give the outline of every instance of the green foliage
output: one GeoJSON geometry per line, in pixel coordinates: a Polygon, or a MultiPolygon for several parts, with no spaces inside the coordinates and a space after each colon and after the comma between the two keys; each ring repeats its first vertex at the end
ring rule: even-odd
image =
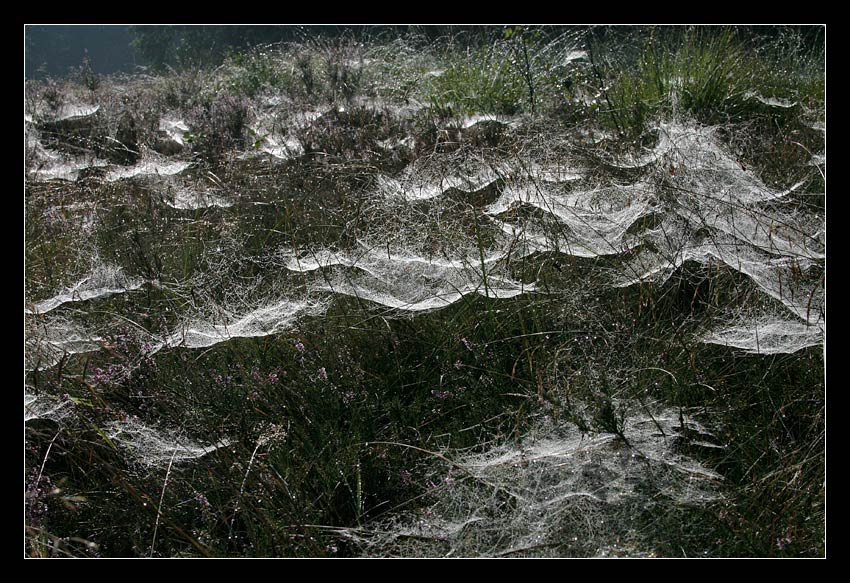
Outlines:
{"type": "Polygon", "coordinates": [[[809,57],[802,65],[800,50],[785,52],[765,49],[759,52],[744,45],[735,29],[698,28],[652,29],[644,40],[635,63],[611,60],[607,54],[598,54],[594,66],[605,102],[604,116],[625,138],[636,139],[642,134],[649,119],[653,117],[686,113],[705,123],[714,123],[745,120],[760,113],[765,108],[753,97],[757,87],[767,97],[814,103],[822,93],[822,76],[818,82],[818,72],[822,71],[823,63],[809,57]],[[790,68],[806,73],[794,75],[783,74],[790,68]]]}
{"type": "Polygon", "coordinates": [[[97,90],[100,85],[100,77],[93,71],[90,58],[87,51],[84,54],[83,62],[77,72],[77,76],[82,84],[88,89],[93,92],[97,90]]]}
{"type": "Polygon", "coordinates": [[[267,49],[260,49],[247,53],[235,53],[230,58],[231,63],[238,70],[229,81],[229,86],[234,93],[248,97],[254,97],[263,91],[290,91],[292,81],[289,70],[281,66],[281,60],[267,49]]]}
{"type": "Polygon", "coordinates": [[[536,114],[536,79],[537,73],[535,63],[535,57],[539,52],[536,46],[540,40],[541,34],[539,30],[529,31],[522,26],[505,28],[505,38],[509,43],[511,54],[511,63],[524,81],[526,86],[531,115],[536,114]]]}
{"type": "Polygon", "coordinates": [[[428,92],[429,102],[436,111],[459,114],[489,113],[510,115],[520,112],[522,107],[523,85],[512,64],[503,44],[498,44],[486,49],[479,49],[467,56],[453,61],[440,76],[431,78],[428,92]]]}

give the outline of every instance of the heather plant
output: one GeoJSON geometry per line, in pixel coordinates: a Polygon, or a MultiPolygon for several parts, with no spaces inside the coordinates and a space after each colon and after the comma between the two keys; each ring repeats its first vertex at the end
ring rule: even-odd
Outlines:
{"type": "Polygon", "coordinates": [[[243,147],[245,143],[245,132],[248,113],[246,104],[237,97],[223,92],[215,96],[210,102],[198,106],[189,114],[193,121],[194,132],[190,134],[190,141],[194,150],[205,158],[214,160],[230,149],[243,147]]]}

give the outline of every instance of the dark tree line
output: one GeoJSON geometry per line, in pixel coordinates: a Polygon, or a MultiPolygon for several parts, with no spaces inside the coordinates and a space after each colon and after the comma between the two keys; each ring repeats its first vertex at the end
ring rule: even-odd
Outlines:
{"type": "MultiPolygon", "coordinates": [[[[452,39],[453,42],[474,45],[502,38],[507,27],[500,26],[446,25],[321,25],[297,26],[269,25],[149,25],[127,26],[93,25],[27,25],[25,29],[25,78],[62,77],[88,67],[95,74],[131,72],[139,65],[160,71],[169,68],[206,67],[219,65],[228,54],[259,45],[346,37],[361,41],[384,40],[406,35],[413,42],[431,43],[439,38],[452,39]]],[[[576,27],[547,26],[537,29],[545,36],[555,36],[571,30],[579,36],[609,44],[641,46],[651,27],[615,26],[576,27]]],[[[736,29],[743,39],[761,43],[797,29],[808,46],[822,46],[825,30],[822,26],[791,27],[769,26],[749,26],[736,29]]],[[[655,28],[656,38],[666,39],[673,45],[684,27],[660,27],[655,28]]]]}
{"type": "Polygon", "coordinates": [[[266,25],[148,25],[126,26],[94,25],[27,25],[25,29],[25,78],[62,77],[77,72],[83,67],[88,67],[96,74],[131,72],[139,65],[160,71],[170,67],[177,69],[194,66],[208,67],[220,64],[228,54],[258,45],[313,40],[328,40],[345,37],[363,41],[388,39],[403,35],[429,43],[440,37],[444,37],[471,44],[488,41],[501,36],[503,27],[440,25],[320,25],[298,26],[266,25]]]}

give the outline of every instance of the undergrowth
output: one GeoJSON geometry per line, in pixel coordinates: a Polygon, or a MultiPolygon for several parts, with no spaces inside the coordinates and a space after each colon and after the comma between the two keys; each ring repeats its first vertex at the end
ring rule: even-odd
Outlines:
{"type": "MultiPolygon", "coordinates": [[[[776,190],[795,187],[795,212],[824,213],[825,194],[822,123],[825,119],[823,44],[810,31],[691,27],[604,29],[494,27],[430,39],[417,33],[363,44],[350,37],[283,42],[230,53],[218,68],[193,68],[140,78],[90,78],[27,83],[25,113],[32,117],[25,153],[25,295],[29,306],[62,290],[72,290],[54,311],[26,315],[25,336],[34,343],[61,323],[92,331],[92,339],[65,334],[87,350],[66,343],[50,366],[26,364],[25,392],[55,405],[25,423],[25,554],[29,556],[285,556],[436,555],[452,552],[530,556],[823,556],[825,552],[825,392],[823,347],[778,354],[751,354],[701,340],[709,329],[750,306],[777,311],[783,306],[729,266],[683,261],[666,281],[612,287],[606,278],[632,276],[618,262],[650,247],[588,257],[559,247],[573,232],[554,221],[542,235],[553,247],[523,254],[518,236],[498,274],[485,257],[504,233],[477,210],[493,203],[513,184],[501,161],[528,169],[534,155],[582,161],[593,185],[630,183],[645,170],[611,167],[612,157],[652,150],[661,124],[680,119],[712,128],[740,167],[776,190]],[[501,535],[475,527],[519,514],[520,497],[464,461],[523,444],[543,428],[569,439],[612,438],[604,446],[639,457],[635,419],[654,421],[670,456],[687,456],[717,475],[716,497],[702,503],[636,487],[642,498],[561,509],[565,520],[540,547],[500,548],[501,535]],[[441,261],[468,245],[468,271],[482,275],[480,288],[441,308],[405,314],[356,293],[306,293],[324,306],[270,333],[189,347],[189,329],[199,317],[221,331],[268,300],[305,294],[316,281],[336,292],[359,281],[351,266],[294,274],[287,264],[318,258],[324,250],[360,255],[362,266],[397,255],[405,229],[421,232],[408,253],[441,261]],[[449,161],[496,168],[485,187],[468,188],[446,173],[443,200],[376,199],[386,183],[449,161]],[[113,180],[102,158],[122,116],[132,117],[143,160],[189,160],[177,183],[163,170],[113,180]],[[132,291],[84,299],[87,273],[102,264],[145,282],[132,291]],[[43,147],[87,160],[89,167],[70,179],[53,177],[43,147]],[[465,514],[460,534],[416,531],[404,520],[438,523],[437,512],[465,514]],[[177,155],[154,153],[154,145],[166,138],[160,117],[186,121],[177,155]],[[497,299],[491,288],[507,275],[534,291],[497,299]],[[95,115],[61,118],[62,106],[82,101],[100,105],[95,115]],[[446,497],[456,487],[482,504],[480,509],[446,497]],[[186,203],[178,195],[190,185],[196,195],[186,203]],[[664,413],[675,417],[670,427],[657,420],[664,413]]],[[[539,221],[543,210],[516,205],[498,217],[509,226],[539,221]]],[[[652,178],[675,209],[677,170],[671,166],[652,178]]],[[[631,228],[637,234],[660,228],[649,214],[631,228]]],[[[824,270],[818,262],[798,278],[818,279],[824,270]]]]}

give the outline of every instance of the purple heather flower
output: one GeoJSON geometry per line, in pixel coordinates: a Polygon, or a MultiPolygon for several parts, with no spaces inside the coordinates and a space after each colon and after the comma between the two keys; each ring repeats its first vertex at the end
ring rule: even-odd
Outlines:
{"type": "Polygon", "coordinates": [[[324,366],[318,370],[318,378],[324,381],[328,380],[328,375],[324,366]]]}

